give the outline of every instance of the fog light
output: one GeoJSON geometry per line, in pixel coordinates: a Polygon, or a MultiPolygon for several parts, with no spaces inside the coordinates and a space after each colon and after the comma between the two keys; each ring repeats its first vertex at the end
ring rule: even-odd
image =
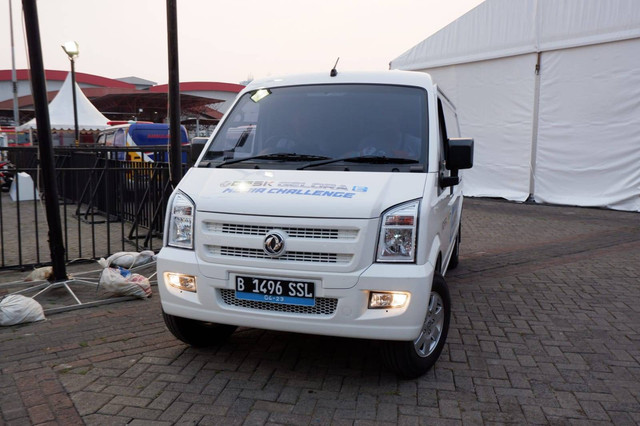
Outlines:
{"type": "Polygon", "coordinates": [[[409,297],[409,293],[399,292],[370,292],[369,308],[372,309],[399,308],[403,307],[407,304],[409,297]]]}
{"type": "Polygon", "coordinates": [[[194,276],[177,273],[165,272],[164,274],[165,282],[171,286],[181,290],[192,292],[196,292],[196,279],[194,276]]]}

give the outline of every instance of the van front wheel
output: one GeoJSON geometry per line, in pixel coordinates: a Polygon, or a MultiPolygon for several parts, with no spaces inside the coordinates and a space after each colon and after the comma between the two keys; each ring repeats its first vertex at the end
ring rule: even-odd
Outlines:
{"type": "Polygon", "coordinates": [[[384,341],[382,347],[382,356],[386,366],[400,376],[407,378],[415,378],[423,375],[433,366],[439,357],[446,341],[450,321],[451,303],[449,292],[445,280],[439,272],[435,274],[425,317],[420,333],[414,341],[384,341]]]}
{"type": "Polygon", "coordinates": [[[230,325],[205,322],[166,314],[163,310],[163,319],[168,330],[178,339],[189,345],[197,347],[206,347],[224,343],[238,327],[230,325]]]}

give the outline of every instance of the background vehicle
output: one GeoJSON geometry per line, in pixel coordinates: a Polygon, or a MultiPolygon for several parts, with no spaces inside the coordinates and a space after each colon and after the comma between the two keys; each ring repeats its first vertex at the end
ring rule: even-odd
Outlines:
{"type": "MultiPolygon", "coordinates": [[[[138,146],[143,147],[167,147],[169,142],[169,125],[164,123],[134,122],[126,122],[128,123],[115,124],[100,132],[96,141],[97,144],[116,147],[134,147],[138,146]]],[[[143,151],[139,152],[117,152],[117,160],[142,161],[167,161],[166,153],[160,156],[152,151],[143,151]]],[[[183,145],[189,144],[187,132],[184,126],[181,126],[181,141],[183,145]]],[[[183,163],[187,157],[183,155],[183,163]]]]}
{"type": "Polygon", "coordinates": [[[458,170],[473,166],[473,139],[460,139],[455,109],[426,73],[393,72],[375,73],[344,73],[288,77],[254,82],[242,91],[206,146],[196,166],[187,172],[169,200],[164,245],[158,256],[158,283],[165,323],[176,337],[194,346],[220,343],[239,326],[307,333],[383,340],[383,358],[388,366],[402,376],[415,377],[427,371],[440,356],[448,332],[451,304],[444,274],[458,263],[462,198],[458,170]]]}

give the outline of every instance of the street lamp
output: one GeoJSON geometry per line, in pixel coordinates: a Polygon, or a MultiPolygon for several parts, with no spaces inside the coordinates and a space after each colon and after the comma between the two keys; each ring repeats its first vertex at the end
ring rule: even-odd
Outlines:
{"type": "Polygon", "coordinates": [[[79,132],[78,123],[77,108],[76,91],[75,68],[75,60],[79,54],[79,46],[77,42],[73,41],[68,41],[61,46],[69,58],[71,65],[72,88],[73,106],[74,118],[75,140],[75,145],[78,146],[79,144],[79,132]]]}

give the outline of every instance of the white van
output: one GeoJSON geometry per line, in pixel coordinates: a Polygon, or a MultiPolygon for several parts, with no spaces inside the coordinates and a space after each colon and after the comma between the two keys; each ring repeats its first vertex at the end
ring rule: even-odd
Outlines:
{"type": "Polygon", "coordinates": [[[330,73],[269,79],[251,83],[240,94],[202,152],[196,166],[190,169],[172,194],[167,213],[163,247],[158,256],[158,284],[166,326],[179,340],[200,347],[222,342],[239,326],[305,333],[383,340],[382,360],[401,376],[416,377],[426,372],[437,360],[446,340],[452,303],[443,275],[458,263],[462,201],[458,170],[473,166],[473,139],[460,139],[455,109],[427,74],[397,71],[373,73],[330,73]]]}

